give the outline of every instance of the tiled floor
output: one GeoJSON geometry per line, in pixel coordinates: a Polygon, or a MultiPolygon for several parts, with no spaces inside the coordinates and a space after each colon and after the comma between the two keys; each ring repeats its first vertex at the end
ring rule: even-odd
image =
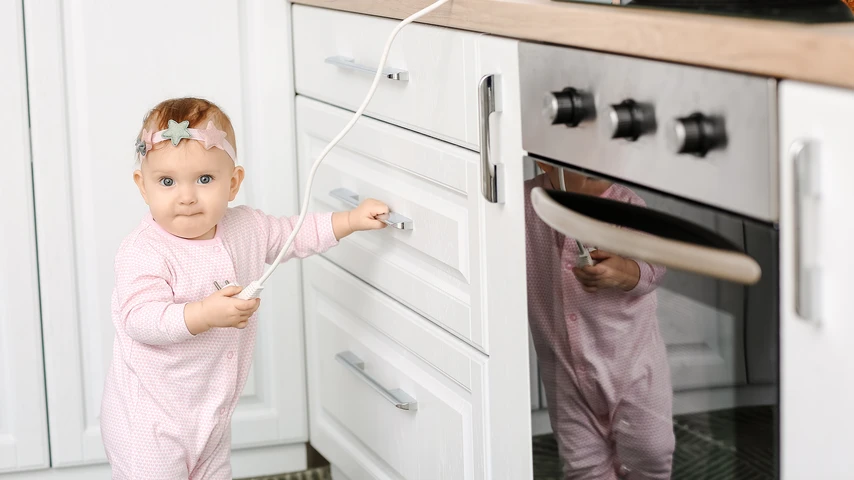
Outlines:
{"type": "MultiPolygon", "coordinates": [[[[676,450],[674,454],[672,480],[770,480],[777,477],[775,473],[773,434],[767,427],[774,424],[775,409],[767,407],[754,407],[674,417],[674,429],[676,437],[676,450]],[[738,431],[738,443],[734,434],[738,431]]],[[[561,480],[560,467],[556,443],[552,434],[533,437],[532,445],[534,464],[534,480],[561,480]]],[[[277,476],[254,478],[245,480],[331,480],[331,475],[324,459],[313,451],[311,465],[319,465],[307,471],[277,476]]]]}
{"type": "Polygon", "coordinates": [[[250,479],[243,479],[246,480],[331,480],[331,474],[328,466],[321,467],[318,467],[301,472],[271,476],[261,477],[257,477],[250,479]]]}
{"type": "MultiPolygon", "coordinates": [[[[676,444],[673,461],[672,480],[770,480],[776,478],[774,456],[773,432],[768,425],[774,425],[776,410],[769,407],[752,407],[698,414],[675,416],[674,421],[676,444]]],[[[556,441],[552,435],[542,435],[533,438],[534,480],[561,480],[556,441]]]]}
{"type": "Polygon", "coordinates": [[[309,443],[307,446],[307,460],[308,470],[301,472],[296,472],[271,476],[248,478],[239,480],[331,480],[331,475],[329,467],[329,462],[313,448],[309,443]]]}

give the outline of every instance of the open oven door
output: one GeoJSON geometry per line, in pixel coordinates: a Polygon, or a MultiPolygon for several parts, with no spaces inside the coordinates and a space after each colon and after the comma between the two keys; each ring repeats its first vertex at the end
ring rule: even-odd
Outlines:
{"type": "Polygon", "coordinates": [[[586,195],[534,187],[531,192],[531,203],[538,216],[548,225],[559,233],[586,243],[595,244],[598,248],[620,255],[675,269],[687,271],[713,278],[749,285],[757,283],[761,277],[761,267],[755,260],[722,236],[693,223],[658,211],[618,201],[586,195]]]}

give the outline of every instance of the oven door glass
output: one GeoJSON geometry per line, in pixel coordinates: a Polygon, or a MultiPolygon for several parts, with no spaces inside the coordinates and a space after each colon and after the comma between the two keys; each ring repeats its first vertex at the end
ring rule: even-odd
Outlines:
{"type": "Polygon", "coordinates": [[[778,248],[777,227],[635,186],[624,184],[546,160],[526,158],[526,243],[529,321],[532,344],[532,416],[535,478],[630,479],[779,479],[778,468],[778,248]]]}

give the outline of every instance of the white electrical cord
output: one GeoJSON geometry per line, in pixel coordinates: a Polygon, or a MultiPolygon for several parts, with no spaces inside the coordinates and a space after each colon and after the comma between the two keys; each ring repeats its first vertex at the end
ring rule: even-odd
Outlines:
{"type": "Polygon", "coordinates": [[[391,46],[395,38],[402,28],[433,11],[450,0],[439,0],[401,21],[390,34],[380,58],[375,76],[367,94],[362,103],[346,126],[342,130],[323,150],[313,164],[307,179],[305,192],[298,220],[280,253],[260,279],[253,281],[234,297],[241,299],[253,299],[259,297],[265,281],[269,278],[291,246],[303,223],[307,212],[313,180],[317,169],[324,158],[352,128],[364,112],[373,96],[381,78],[391,46]]]}

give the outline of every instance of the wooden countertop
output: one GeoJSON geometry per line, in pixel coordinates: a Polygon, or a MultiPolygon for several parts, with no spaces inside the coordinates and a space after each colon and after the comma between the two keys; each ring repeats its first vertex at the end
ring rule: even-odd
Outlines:
{"type": "MultiPolygon", "coordinates": [[[[805,81],[854,88],[854,23],[810,25],[662,11],[654,11],[604,5],[557,2],[550,0],[451,0],[430,15],[422,18],[421,22],[521,39],[546,42],[590,49],[805,81]]],[[[295,3],[401,19],[429,5],[432,0],[291,0],[295,3]]]]}

